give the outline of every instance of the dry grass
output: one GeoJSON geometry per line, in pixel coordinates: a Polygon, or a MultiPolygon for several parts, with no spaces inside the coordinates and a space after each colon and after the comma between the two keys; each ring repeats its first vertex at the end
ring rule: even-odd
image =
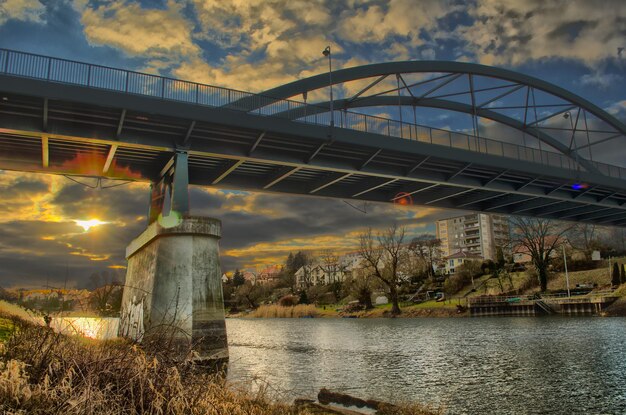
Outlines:
{"type": "MultiPolygon", "coordinates": [[[[100,341],[62,335],[12,316],[0,315],[10,320],[19,327],[5,343],[0,343],[0,414],[33,414],[42,415],[55,414],[84,415],[143,414],[164,415],[168,414],[237,415],[300,415],[337,413],[317,410],[272,401],[265,388],[253,393],[247,385],[227,383],[223,376],[206,373],[187,361],[172,363],[171,359],[158,359],[124,340],[100,341]]],[[[379,411],[378,414],[420,414],[429,415],[442,413],[416,404],[406,404],[379,411]]]]}
{"type": "MultiPolygon", "coordinates": [[[[602,268],[598,269],[573,272],[569,272],[569,279],[570,287],[573,288],[578,284],[597,284],[599,288],[605,287],[609,287],[611,283],[611,277],[608,268],[602,268]]],[[[548,280],[548,290],[565,290],[567,285],[564,273],[558,273],[548,280]]]]}
{"type": "Polygon", "coordinates": [[[291,318],[314,317],[319,317],[320,313],[314,305],[299,304],[295,306],[285,307],[278,305],[262,305],[248,315],[249,317],[260,318],[291,318]]]}
{"type": "MultiPolygon", "coordinates": [[[[91,340],[76,336],[70,337],[57,333],[41,325],[40,319],[11,304],[1,303],[0,320],[11,325],[10,335],[0,343],[0,413],[9,415],[36,414],[102,415],[125,414],[272,415],[336,414],[337,412],[286,404],[272,400],[267,387],[253,392],[249,385],[228,383],[222,374],[211,373],[191,364],[189,359],[182,361],[172,357],[157,344],[160,353],[150,353],[150,346],[145,350],[124,340],[106,341],[91,340]]],[[[380,415],[397,415],[412,414],[432,415],[443,413],[412,402],[379,410],[380,415]]],[[[281,310],[292,317],[315,315],[315,307],[301,305],[281,310]]]]}
{"type": "Polygon", "coordinates": [[[0,359],[0,412],[10,414],[125,414],[307,414],[287,405],[271,402],[263,391],[254,394],[242,387],[227,384],[223,377],[202,372],[185,362],[177,364],[166,364],[124,341],[90,341],[77,337],[69,337],[54,333],[50,330],[21,321],[21,327],[4,345],[0,359]]]}
{"type": "Polygon", "coordinates": [[[25,308],[19,306],[2,300],[0,300],[0,313],[17,317],[23,320],[31,322],[37,324],[43,324],[43,320],[41,316],[38,316],[34,313],[25,309],[25,308]]]}

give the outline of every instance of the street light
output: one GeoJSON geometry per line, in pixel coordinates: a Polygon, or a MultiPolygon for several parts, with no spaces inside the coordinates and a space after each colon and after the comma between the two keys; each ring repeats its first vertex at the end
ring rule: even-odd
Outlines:
{"type": "MultiPolygon", "coordinates": [[[[580,167],[578,159],[578,153],[576,150],[575,155],[575,159],[577,166],[577,175],[575,183],[571,186],[573,190],[583,190],[589,187],[586,183],[582,183],[579,178],[580,174],[580,167]]],[[[568,118],[570,123],[572,134],[575,134],[571,113],[568,111],[563,114],[563,118],[567,120],[568,118]]],[[[574,137],[571,138],[574,139],[574,137]]],[[[575,145],[575,140],[574,143],[575,145]]]]}
{"type": "Polygon", "coordinates": [[[332,71],[332,66],[331,49],[329,44],[322,52],[325,57],[328,57],[329,67],[329,76],[330,98],[330,114],[331,112],[330,127],[333,128],[334,126],[334,119],[333,98],[333,94],[332,71]]]}

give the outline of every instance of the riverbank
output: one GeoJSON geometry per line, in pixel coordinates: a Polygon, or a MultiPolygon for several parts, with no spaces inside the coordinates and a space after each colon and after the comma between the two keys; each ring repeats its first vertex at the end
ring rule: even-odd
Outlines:
{"type": "MultiPolygon", "coordinates": [[[[0,312],[0,413],[35,413],[44,415],[62,413],[72,415],[112,415],[122,413],[152,413],[206,415],[230,414],[236,415],[305,415],[362,414],[358,412],[320,404],[310,399],[300,399],[291,404],[282,401],[269,393],[271,388],[254,389],[244,382],[230,382],[220,373],[211,373],[190,363],[190,360],[179,361],[158,345],[145,345],[140,347],[122,339],[102,341],[64,335],[5,311],[0,312]]],[[[393,415],[434,415],[443,413],[418,404],[396,405],[386,404],[375,413],[393,415]]]]}
{"type": "MultiPolygon", "coordinates": [[[[460,289],[452,299],[441,301],[431,300],[416,304],[408,303],[401,304],[402,313],[397,318],[443,317],[469,317],[468,300],[474,297],[488,295],[494,296],[505,295],[513,296],[520,295],[531,296],[540,292],[536,284],[528,284],[529,276],[526,272],[512,273],[509,278],[499,280],[490,275],[486,275],[475,280],[473,285],[468,285],[460,289]]],[[[385,318],[392,317],[390,304],[376,306],[370,310],[366,310],[350,312],[343,311],[345,304],[333,304],[324,306],[302,305],[291,307],[282,307],[275,304],[270,305],[262,305],[255,310],[226,315],[232,318],[244,317],[249,318],[385,318]]],[[[568,276],[570,289],[575,292],[578,287],[595,287],[593,291],[606,291],[611,290],[611,281],[607,268],[582,271],[570,272],[568,276]]],[[[615,316],[626,317],[626,283],[612,293],[618,299],[601,312],[601,316],[615,316]]],[[[555,273],[548,281],[548,294],[566,293],[568,285],[564,273],[555,273]]]]}
{"type": "MultiPolygon", "coordinates": [[[[310,305],[283,306],[275,305],[261,305],[257,309],[246,312],[227,314],[227,318],[384,318],[395,317],[391,313],[391,304],[377,305],[372,309],[355,311],[351,312],[343,311],[343,306],[339,305],[318,306],[310,305]]],[[[433,300],[418,304],[409,304],[401,307],[402,313],[395,318],[443,317],[461,317],[470,316],[465,308],[460,309],[456,306],[460,301],[452,300],[439,302],[433,300]]]]}

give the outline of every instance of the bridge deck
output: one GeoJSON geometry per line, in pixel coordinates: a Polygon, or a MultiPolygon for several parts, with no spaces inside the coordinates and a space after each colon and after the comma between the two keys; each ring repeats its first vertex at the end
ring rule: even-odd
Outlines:
{"type": "Polygon", "coordinates": [[[611,225],[626,225],[626,172],[619,167],[597,164],[605,175],[575,170],[570,160],[562,155],[414,125],[399,125],[363,114],[357,123],[340,120],[333,130],[324,125],[324,118],[307,122],[295,121],[274,116],[289,109],[291,100],[252,112],[227,106],[247,93],[98,66],[34,56],[0,51],[0,168],[5,169],[136,180],[156,180],[177,149],[189,152],[190,184],[384,202],[409,202],[415,204],[498,213],[529,215],[611,225]],[[573,190],[570,186],[576,179],[589,184],[587,189],[573,190]]]}

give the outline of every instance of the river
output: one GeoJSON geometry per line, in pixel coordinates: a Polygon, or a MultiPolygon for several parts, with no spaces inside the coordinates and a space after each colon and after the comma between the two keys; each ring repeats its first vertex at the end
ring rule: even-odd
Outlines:
{"type": "Polygon", "coordinates": [[[626,318],[525,318],[328,319],[227,319],[230,353],[229,378],[235,380],[256,379],[257,383],[266,384],[288,401],[298,397],[315,397],[320,388],[324,387],[361,397],[392,401],[410,400],[443,406],[452,414],[626,414],[626,318]]]}

